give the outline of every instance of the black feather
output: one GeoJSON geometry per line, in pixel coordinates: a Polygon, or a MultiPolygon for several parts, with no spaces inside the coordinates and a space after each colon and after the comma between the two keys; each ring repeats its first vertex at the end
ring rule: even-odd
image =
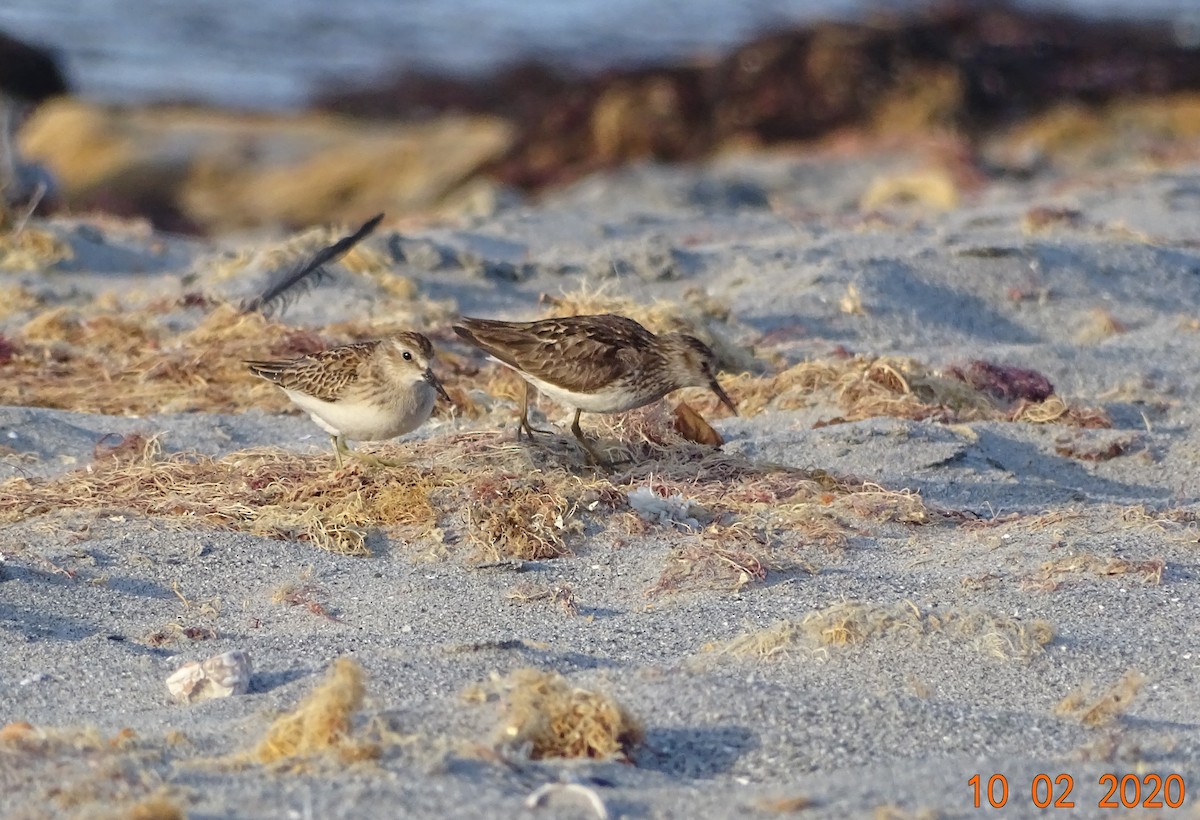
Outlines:
{"type": "Polygon", "coordinates": [[[365,223],[355,232],[322,249],[295,267],[275,277],[260,294],[243,302],[241,306],[242,314],[257,311],[268,317],[277,308],[283,310],[297,296],[330,275],[324,266],[340,258],[376,228],[384,216],[381,212],[365,223]]]}

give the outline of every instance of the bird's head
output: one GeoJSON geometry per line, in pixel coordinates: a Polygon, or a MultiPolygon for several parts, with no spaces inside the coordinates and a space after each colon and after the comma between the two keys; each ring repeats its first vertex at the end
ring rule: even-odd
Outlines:
{"type": "Polygon", "coordinates": [[[736,415],[736,407],[717,380],[717,359],[712,350],[705,344],[693,336],[677,333],[671,333],[659,337],[662,344],[669,371],[676,387],[707,387],[736,415]]]}
{"type": "Polygon", "coordinates": [[[423,381],[429,383],[446,401],[452,401],[431,369],[435,354],[432,344],[428,338],[422,334],[414,332],[401,332],[385,341],[389,364],[393,371],[406,382],[413,384],[423,381]]]}

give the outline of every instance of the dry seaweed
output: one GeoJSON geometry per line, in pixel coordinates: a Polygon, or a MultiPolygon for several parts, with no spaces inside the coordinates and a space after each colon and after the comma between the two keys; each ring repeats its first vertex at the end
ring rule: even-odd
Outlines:
{"type": "Polygon", "coordinates": [[[298,577],[295,581],[284,583],[273,591],[271,598],[272,603],[301,607],[316,615],[332,620],[338,620],[322,600],[327,592],[315,579],[312,567],[308,566],[298,577]]]}
{"type": "Polygon", "coordinates": [[[932,168],[910,173],[876,177],[859,200],[859,210],[869,212],[882,208],[900,205],[915,205],[933,211],[953,210],[959,204],[961,193],[954,177],[946,170],[939,168],[932,168]]]}
{"type": "Polygon", "coordinates": [[[50,232],[25,226],[22,230],[13,230],[0,233],[0,271],[45,271],[58,262],[73,258],[73,251],[69,245],[50,232]]]}
{"type": "Polygon", "coordinates": [[[643,731],[639,722],[619,703],[608,695],[574,686],[559,673],[532,669],[518,669],[505,678],[492,681],[501,696],[503,715],[497,732],[499,743],[531,759],[563,758],[628,759],[632,751],[643,739],[643,731]]]}
{"type": "Polygon", "coordinates": [[[1055,714],[1076,719],[1085,726],[1096,727],[1111,724],[1128,709],[1146,681],[1146,676],[1133,668],[1125,672],[1120,679],[1107,688],[1099,690],[1093,685],[1086,685],[1079,687],[1062,700],[1055,709],[1055,714]]]}
{"type": "Polygon", "coordinates": [[[87,316],[69,308],[53,308],[28,321],[14,339],[19,350],[5,368],[5,379],[0,382],[0,402],[121,415],[193,410],[230,411],[255,405],[271,411],[286,409],[286,398],[249,374],[241,360],[265,355],[284,358],[326,347],[322,338],[269,321],[256,314],[244,316],[225,304],[213,310],[188,331],[173,335],[160,313],[146,308],[87,316]]]}
{"type": "Polygon", "coordinates": [[[715,649],[723,654],[764,658],[783,656],[796,649],[814,650],[823,647],[859,644],[876,638],[893,637],[920,643],[935,635],[942,635],[965,642],[981,653],[1003,660],[1026,660],[1040,653],[1054,637],[1053,627],[1043,619],[1025,622],[1007,616],[974,610],[938,612],[923,612],[908,600],[887,607],[859,601],[844,601],[813,612],[799,620],[781,621],[767,628],[742,635],[715,649]]]}
{"type": "Polygon", "coordinates": [[[1076,334],[1076,341],[1081,344],[1093,344],[1101,342],[1113,336],[1126,332],[1127,328],[1125,324],[1116,318],[1111,312],[1104,308],[1098,307],[1090,312],[1087,319],[1076,334]]]}
{"type": "Polygon", "coordinates": [[[343,656],[335,660],[325,679],[291,711],[276,718],[263,739],[247,757],[263,764],[291,761],[319,755],[332,755],[340,761],[347,762],[372,759],[379,755],[379,746],[353,738],[351,719],[361,709],[365,693],[364,674],[358,663],[343,656]]]}
{"type": "Polygon", "coordinates": [[[570,585],[565,583],[547,584],[530,581],[523,581],[507,591],[505,595],[506,599],[523,604],[541,601],[545,601],[560,608],[565,614],[574,616],[579,614],[579,610],[574,593],[570,585]]]}
{"type": "Polygon", "coordinates": [[[752,802],[753,808],[761,812],[780,814],[787,814],[800,812],[813,807],[816,803],[813,799],[805,795],[792,795],[783,797],[765,798],[760,798],[752,802]]]}
{"type": "Polygon", "coordinates": [[[1069,581],[1088,577],[1101,578],[1119,578],[1123,581],[1136,581],[1145,585],[1160,586],[1167,563],[1160,557],[1139,561],[1133,561],[1113,556],[1104,557],[1092,554],[1085,553],[1066,556],[1042,563],[1037,572],[1022,580],[1022,588],[1045,592],[1057,590],[1069,581]]]}
{"type": "MultiPolygon", "coordinates": [[[[336,472],[328,454],[308,455],[265,449],[236,452],[218,458],[192,453],[162,453],[158,436],[142,433],[104,442],[86,467],[51,478],[14,478],[0,483],[0,523],[87,509],[104,515],[126,512],[198,526],[241,531],[272,538],[307,540],[326,551],[365,556],[367,534],[378,529],[399,540],[418,539],[473,547],[472,561],[551,558],[568,553],[586,522],[600,530],[625,531],[638,519],[626,514],[628,494],[643,486],[662,496],[687,498],[731,533],[786,532],[813,546],[838,548],[848,532],[842,518],[924,524],[934,517],[917,494],[811,471],[759,463],[682,441],[665,409],[626,414],[623,430],[639,429],[639,439],[605,445],[629,466],[605,476],[588,469],[570,437],[542,436],[538,446],[518,445],[493,433],[457,433],[384,447],[401,452],[406,466],[385,470],[354,463],[336,472]]],[[[752,579],[762,572],[746,561],[752,579]]]]}
{"type": "Polygon", "coordinates": [[[735,593],[752,584],[766,580],[769,570],[781,568],[782,563],[769,539],[745,526],[736,525],[729,527],[714,524],[705,529],[700,536],[672,549],[662,575],[646,594],[653,595],[708,588],[735,593]]]}
{"type": "Polygon", "coordinates": [[[468,537],[477,548],[480,561],[496,561],[506,556],[526,560],[534,560],[558,557],[568,553],[565,536],[580,530],[572,519],[574,510],[567,499],[551,490],[541,480],[507,479],[498,480],[488,477],[476,483],[471,500],[464,513],[468,537]]]}
{"type": "MultiPolygon", "coordinates": [[[[842,414],[817,426],[882,416],[953,423],[988,420],[1056,422],[1087,426],[1108,426],[1107,418],[1099,411],[1073,407],[1054,394],[1034,405],[1022,400],[1014,409],[1000,398],[988,394],[1000,388],[977,377],[978,387],[968,381],[975,372],[952,368],[943,375],[914,360],[901,357],[856,356],[802,362],[772,376],[739,375],[722,381],[741,414],[751,416],[766,410],[798,409],[830,401],[839,407],[842,414]]],[[[701,414],[709,417],[723,413],[715,399],[698,391],[683,391],[682,397],[701,414]]]]}
{"type": "Polygon", "coordinates": [[[165,759],[164,744],[144,741],[131,729],[125,728],[107,736],[92,727],[38,727],[23,720],[0,727],[0,793],[5,794],[6,817],[41,817],[61,814],[84,818],[92,817],[137,816],[166,820],[184,816],[175,795],[163,785],[156,766],[165,759]]]}

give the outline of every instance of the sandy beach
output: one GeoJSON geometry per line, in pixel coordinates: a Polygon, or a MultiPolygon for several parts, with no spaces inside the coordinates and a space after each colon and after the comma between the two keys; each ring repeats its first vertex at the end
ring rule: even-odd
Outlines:
{"type": "Polygon", "coordinates": [[[180,238],[114,219],[36,218],[4,240],[0,304],[0,816],[343,818],[385,816],[630,817],[1037,817],[1047,793],[1086,817],[1200,815],[1200,687],[1197,650],[1200,435],[1200,165],[1117,161],[1070,173],[1044,168],[956,186],[953,203],[938,201],[939,179],[910,153],[816,154],[779,151],[730,156],[701,166],[634,165],[480,217],[413,228],[387,222],[315,287],[269,318],[236,310],[267,276],[356,226],[209,240],[180,238]],[[618,463],[611,471],[587,467],[571,440],[568,411],[543,400],[535,421],[556,431],[535,445],[514,441],[519,382],[457,340],[449,328],[458,314],[514,319],[603,310],[625,311],[656,331],[687,328],[714,344],[738,417],[698,389],[621,417],[584,416],[584,427],[618,463]],[[294,355],[405,328],[428,333],[440,353],[435,367],[457,404],[406,438],[361,449],[407,462],[394,469],[334,465],[327,437],[276,390],[245,372],[240,360],[294,355]],[[252,658],[249,693],[190,704],[173,702],[163,682],[182,664],[238,649],[252,658]],[[541,753],[612,699],[631,723],[607,758],[558,759],[541,753]],[[266,750],[272,724],[330,679],[318,708],[332,730],[294,753],[266,750]],[[684,439],[670,411],[685,400],[726,439],[720,451],[684,439]],[[1134,775],[1125,805],[1104,806],[1110,776],[1134,775]],[[1006,778],[1004,810],[988,809],[988,786],[1006,778]],[[567,718],[546,718],[552,699],[578,697],[567,718]],[[558,784],[535,809],[525,801],[545,784],[558,784]]]}

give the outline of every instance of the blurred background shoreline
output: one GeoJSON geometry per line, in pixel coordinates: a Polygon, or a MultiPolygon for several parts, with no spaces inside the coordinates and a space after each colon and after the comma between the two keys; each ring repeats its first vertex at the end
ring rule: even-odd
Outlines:
{"type": "Polygon", "coordinates": [[[395,220],[483,217],[599,171],[640,163],[703,162],[738,153],[784,150],[806,158],[903,152],[911,169],[935,175],[931,188],[899,191],[900,198],[933,196],[935,208],[951,207],[990,180],[1137,164],[1200,160],[1200,7],[1192,0],[1034,0],[1025,3],[963,2],[819,3],[814,0],[579,3],[357,0],[334,7],[312,0],[237,5],[227,0],[198,0],[184,7],[124,0],[79,5],[61,0],[11,0],[0,8],[0,30],[48,47],[61,57],[74,92],[41,105],[19,134],[23,152],[59,181],[53,208],[75,214],[95,211],[146,219],[157,229],[207,235],[252,230],[292,230],[320,222],[356,223],[382,210],[395,220]]]}
{"type": "MultiPolygon", "coordinates": [[[[912,0],[668,0],[652,3],[635,0],[585,0],[567,3],[539,0],[363,0],[334,4],[321,0],[194,0],[185,4],[137,0],[79,3],[74,0],[8,0],[0,6],[0,31],[52,48],[62,59],[80,97],[98,103],[142,105],[168,101],[258,111],[295,111],[342,88],[382,83],[407,71],[469,80],[513,64],[536,61],[576,74],[712,59],[756,37],[798,26],[836,21],[857,23],[874,17],[912,15],[929,6],[912,0]]],[[[1200,40],[1200,6],[1190,0],[1026,0],[1015,7],[1036,12],[1061,12],[1096,20],[1163,21],[1175,27],[1182,45],[1200,40]]],[[[997,4],[976,3],[981,10],[997,4]]]]}

